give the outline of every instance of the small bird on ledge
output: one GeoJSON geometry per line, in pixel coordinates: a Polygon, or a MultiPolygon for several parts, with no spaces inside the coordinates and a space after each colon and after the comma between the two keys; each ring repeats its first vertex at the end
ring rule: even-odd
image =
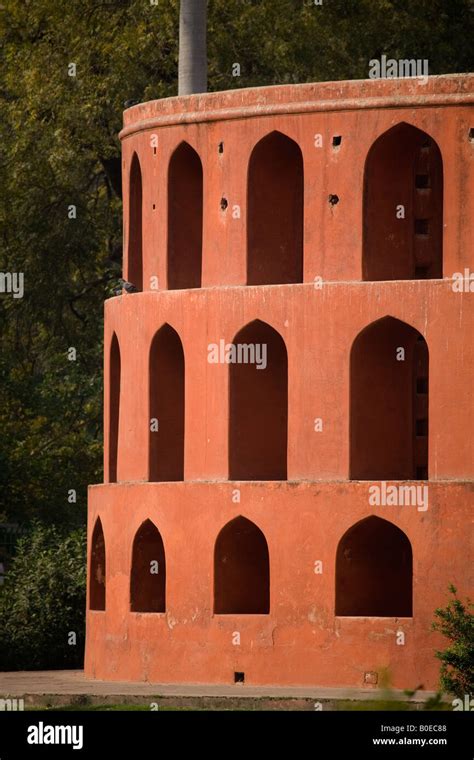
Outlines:
{"type": "Polygon", "coordinates": [[[121,280],[120,278],[119,283],[121,287],[115,291],[115,295],[121,295],[123,290],[124,290],[129,294],[139,292],[137,287],[132,283],[122,279],[121,280]]]}

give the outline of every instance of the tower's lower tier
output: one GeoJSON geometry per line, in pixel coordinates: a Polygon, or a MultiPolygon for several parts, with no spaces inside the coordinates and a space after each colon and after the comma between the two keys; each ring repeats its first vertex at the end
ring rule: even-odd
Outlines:
{"type": "Polygon", "coordinates": [[[436,608],[448,604],[448,584],[454,584],[462,597],[472,592],[472,514],[474,490],[473,482],[444,481],[388,482],[241,482],[120,483],[89,488],[88,599],[85,674],[104,680],[144,680],[158,682],[232,683],[243,679],[250,684],[358,686],[384,682],[386,673],[392,687],[436,689],[440,664],[434,652],[448,643],[430,629],[436,608]]]}

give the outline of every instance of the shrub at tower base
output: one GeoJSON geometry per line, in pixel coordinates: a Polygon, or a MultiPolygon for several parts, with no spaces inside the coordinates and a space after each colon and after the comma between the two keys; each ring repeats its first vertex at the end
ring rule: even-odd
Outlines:
{"type": "Polygon", "coordinates": [[[84,620],[86,569],[86,532],[79,528],[65,535],[55,528],[34,524],[29,532],[19,540],[13,561],[0,592],[0,670],[75,668],[82,667],[84,650],[84,620]]]}
{"type": "Polygon", "coordinates": [[[445,608],[438,608],[435,612],[436,620],[433,624],[433,629],[442,633],[450,642],[449,646],[443,651],[437,651],[436,656],[441,660],[440,683],[442,690],[463,699],[467,695],[474,695],[474,604],[467,598],[464,604],[457,596],[456,588],[451,584],[449,588],[452,597],[445,608]]]}

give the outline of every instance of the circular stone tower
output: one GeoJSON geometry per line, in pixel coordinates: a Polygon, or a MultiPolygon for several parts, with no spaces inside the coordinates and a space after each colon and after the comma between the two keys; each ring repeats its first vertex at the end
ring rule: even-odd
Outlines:
{"type": "Polygon", "coordinates": [[[123,131],[124,275],[139,291],[108,299],[105,310],[105,483],[90,487],[86,675],[108,680],[352,686],[375,685],[386,668],[395,687],[436,686],[438,666],[433,654],[440,641],[429,631],[434,609],[446,603],[449,582],[464,595],[473,579],[469,526],[474,500],[473,380],[474,266],[473,248],[474,164],[473,75],[456,75],[417,80],[358,81],[271,87],[180,97],[137,105],[125,111],[123,131]]]}

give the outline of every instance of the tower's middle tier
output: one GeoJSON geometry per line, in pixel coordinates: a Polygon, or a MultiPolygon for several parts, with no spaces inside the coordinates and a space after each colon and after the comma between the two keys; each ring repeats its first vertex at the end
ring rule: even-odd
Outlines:
{"type": "Polygon", "coordinates": [[[473,294],[456,292],[450,280],[325,283],[146,292],[112,298],[106,304],[105,327],[105,481],[249,480],[346,479],[364,480],[445,479],[472,479],[474,456],[474,408],[469,402],[474,359],[474,345],[463,337],[474,333],[473,294]]]}

